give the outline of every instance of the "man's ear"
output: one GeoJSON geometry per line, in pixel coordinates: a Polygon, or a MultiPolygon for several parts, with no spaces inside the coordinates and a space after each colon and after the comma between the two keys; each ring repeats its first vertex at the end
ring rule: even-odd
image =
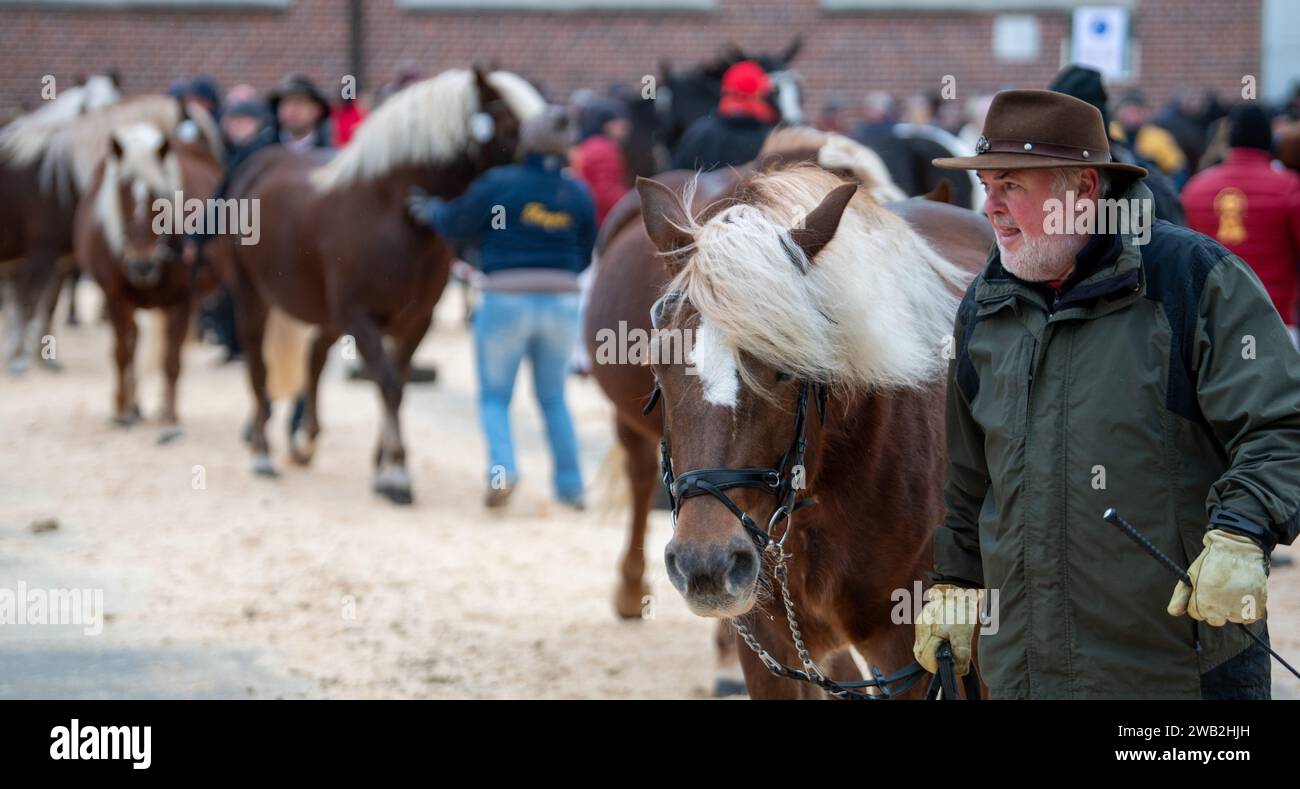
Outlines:
{"type": "Polygon", "coordinates": [[[1100,174],[1098,170],[1094,168],[1086,167],[1080,171],[1080,177],[1078,191],[1080,196],[1086,196],[1090,199],[1099,199],[1105,196],[1100,193],[1100,174]]]}
{"type": "Polygon", "coordinates": [[[693,242],[692,236],[682,228],[689,224],[681,198],[665,185],[652,179],[637,177],[636,188],[642,204],[642,215],[647,233],[659,252],[667,256],[669,272],[675,274],[682,262],[676,257],[678,252],[693,242]]]}

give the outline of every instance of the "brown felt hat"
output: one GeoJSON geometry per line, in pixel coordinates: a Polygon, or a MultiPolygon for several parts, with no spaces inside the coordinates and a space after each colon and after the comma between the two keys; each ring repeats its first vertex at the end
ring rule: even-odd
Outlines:
{"type": "Polygon", "coordinates": [[[975,156],[938,158],[931,161],[935,166],[947,169],[998,170],[1087,166],[1145,177],[1148,171],[1139,166],[1112,161],[1109,142],[1101,113],[1091,104],[1062,93],[1045,90],[1007,90],[995,94],[988,111],[982,135],[977,143],[975,156]]]}

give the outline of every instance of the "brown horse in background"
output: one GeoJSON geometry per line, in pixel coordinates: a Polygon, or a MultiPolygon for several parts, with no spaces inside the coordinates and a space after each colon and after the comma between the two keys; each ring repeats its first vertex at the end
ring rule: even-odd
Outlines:
{"type": "Polygon", "coordinates": [[[139,122],[153,123],[169,135],[187,121],[195,126],[197,143],[220,155],[219,135],[210,117],[198,107],[187,108],[170,96],[143,96],[72,114],[54,111],[63,98],[0,129],[0,277],[8,281],[4,307],[10,311],[10,325],[1,356],[13,373],[21,373],[41,350],[37,343],[40,316],[49,317],[63,274],[76,268],[73,256],[73,223],[79,199],[88,192],[97,166],[108,153],[112,131],[124,125],[139,122]]]}
{"type": "MultiPolygon", "coordinates": [[[[160,310],[165,320],[165,347],[163,364],[166,386],[160,421],[159,444],[180,436],[176,407],[177,385],[181,367],[181,351],[190,323],[190,316],[202,290],[192,258],[193,247],[164,214],[161,234],[155,224],[154,200],[172,202],[178,192],[184,200],[205,200],[215,193],[222,172],[220,164],[206,149],[173,144],[157,127],[150,124],[136,124],[120,128],[112,139],[110,152],[97,173],[87,197],[82,200],[76,216],[76,253],[81,269],[92,275],[104,293],[106,311],[114,328],[117,377],[112,418],[120,426],[130,426],[141,418],[136,396],[135,366],[137,333],[135,312],[142,309],[160,310]]],[[[209,289],[217,283],[212,275],[205,284],[209,289]]]]}
{"type": "Polygon", "coordinates": [[[399,422],[399,410],[413,355],[431,323],[433,310],[446,284],[453,255],[449,244],[409,219],[404,202],[412,186],[446,198],[457,196],[487,168],[514,161],[520,121],[545,107],[541,96],[525,80],[505,72],[485,74],[477,69],[449,71],[409,87],[390,98],[367,118],[347,147],[330,161],[323,155],[297,154],[277,146],[256,154],[232,179],[227,197],[260,201],[261,239],[249,246],[220,238],[213,253],[223,265],[231,283],[241,343],[246,352],[255,410],[245,434],[254,454],[254,473],[275,476],[265,432],[272,394],[267,387],[268,365],[261,349],[271,307],[317,330],[309,351],[289,353],[305,404],[301,428],[290,435],[292,459],[304,465],[311,460],[319,430],[317,387],[331,345],[345,333],[352,336],[370,378],[377,383],[384,407],[384,420],[376,453],[373,490],[397,503],[411,503],[412,495],[399,422]]]}

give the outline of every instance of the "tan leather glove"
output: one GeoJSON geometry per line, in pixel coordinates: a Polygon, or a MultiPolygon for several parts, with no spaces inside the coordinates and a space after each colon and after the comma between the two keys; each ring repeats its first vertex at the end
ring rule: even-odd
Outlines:
{"type": "Polygon", "coordinates": [[[1266,558],[1261,547],[1248,537],[1212,528],[1203,538],[1204,549],[1190,567],[1188,573],[1193,583],[1191,588],[1179,580],[1168,606],[1168,614],[1178,616],[1187,613],[1196,620],[1204,621],[1213,626],[1221,626],[1228,622],[1250,623],[1265,617],[1267,596],[1266,558]]]}
{"type": "Polygon", "coordinates": [[[946,641],[950,644],[957,673],[964,676],[969,672],[972,642],[978,621],[978,589],[965,589],[951,584],[937,584],[930,588],[927,600],[921,611],[920,619],[915,626],[915,642],[913,651],[916,659],[929,673],[937,673],[937,651],[941,643],[946,641]]]}

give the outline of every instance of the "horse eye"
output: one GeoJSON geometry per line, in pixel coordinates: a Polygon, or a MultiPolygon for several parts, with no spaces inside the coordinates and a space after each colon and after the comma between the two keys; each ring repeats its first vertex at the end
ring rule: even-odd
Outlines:
{"type": "Polygon", "coordinates": [[[787,373],[778,371],[775,376],[775,381],[778,383],[791,379],[791,375],[787,373]]]}

